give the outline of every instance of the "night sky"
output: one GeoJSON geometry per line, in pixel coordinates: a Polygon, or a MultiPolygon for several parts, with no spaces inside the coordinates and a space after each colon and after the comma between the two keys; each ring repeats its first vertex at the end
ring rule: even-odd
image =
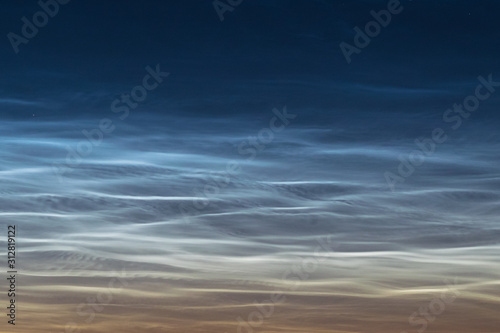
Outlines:
{"type": "MultiPolygon", "coordinates": [[[[414,333],[498,333],[500,262],[499,258],[500,144],[500,1],[403,0],[373,1],[299,0],[154,0],[134,1],[32,0],[4,2],[0,16],[0,27],[4,37],[0,45],[0,219],[4,228],[16,224],[18,268],[15,328],[4,314],[0,332],[179,332],[414,333]]],[[[2,308],[10,301],[2,288],[2,308]]]]}

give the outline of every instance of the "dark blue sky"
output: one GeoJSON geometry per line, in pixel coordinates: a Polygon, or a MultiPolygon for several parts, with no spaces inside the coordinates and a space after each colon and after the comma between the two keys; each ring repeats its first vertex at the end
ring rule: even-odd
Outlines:
{"type": "MultiPolygon", "coordinates": [[[[359,55],[354,53],[352,63],[348,66],[339,47],[342,41],[353,43],[355,26],[363,26],[372,19],[369,11],[386,9],[387,1],[363,1],[247,0],[225,15],[225,21],[220,21],[211,1],[126,1],[114,2],[92,1],[72,1],[61,7],[58,14],[27,44],[20,45],[20,52],[15,54],[7,38],[0,45],[3,78],[0,83],[2,98],[20,100],[34,104],[27,108],[25,104],[3,103],[1,113],[10,117],[31,117],[32,113],[45,117],[70,117],[108,112],[110,102],[119,94],[129,90],[143,78],[145,66],[158,64],[171,75],[163,86],[148,97],[147,112],[211,117],[259,114],[277,105],[288,104],[323,114],[316,118],[322,124],[328,114],[336,118],[350,112],[424,113],[444,109],[453,101],[473,89],[477,76],[500,72],[499,63],[500,23],[496,18],[500,4],[494,1],[402,1],[403,12],[392,17],[392,21],[359,55]]],[[[34,0],[4,4],[0,26],[5,36],[8,32],[20,33],[23,16],[32,17],[40,8],[34,0]]]]}

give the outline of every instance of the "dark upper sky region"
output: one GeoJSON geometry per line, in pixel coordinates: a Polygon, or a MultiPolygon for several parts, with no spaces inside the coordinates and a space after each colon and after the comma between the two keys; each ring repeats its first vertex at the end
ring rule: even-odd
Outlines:
{"type": "MultiPolygon", "coordinates": [[[[167,83],[148,98],[148,112],[212,117],[254,113],[278,104],[289,104],[336,117],[335,113],[356,112],[386,112],[403,114],[444,109],[457,96],[461,96],[474,87],[476,76],[498,72],[500,23],[495,18],[500,5],[497,1],[401,1],[402,10],[360,54],[354,54],[352,63],[348,65],[339,47],[342,41],[353,44],[355,26],[364,27],[372,18],[369,11],[387,9],[387,1],[359,1],[245,0],[231,12],[226,12],[221,23],[211,1],[73,1],[61,6],[58,14],[15,54],[6,36],[1,46],[3,79],[0,85],[3,98],[1,115],[22,119],[34,113],[41,117],[77,117],[81,115],[106,112],[115,95],[128,91],[143,78],[145,66],[158,64],[171,74],[167,83]]],[[[0,26],[5,36],[11,31],[20,35],[23,15],[31,19],[40,8],[36,1],[11,2],[3,6],[0,26]]]]}

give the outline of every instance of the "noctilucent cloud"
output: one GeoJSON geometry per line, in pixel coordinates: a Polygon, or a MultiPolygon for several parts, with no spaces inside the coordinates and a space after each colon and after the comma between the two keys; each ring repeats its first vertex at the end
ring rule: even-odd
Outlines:
{"type": "Polygon", "coordinates": [[[0,216],[4,230],[3,247],[4,276],[15,274],[15,282],[3,279],[1,331],[24,333],[74,332],[299,333],[424,333],[498,333],[500,262],[500,175],[499,170],[500,32],[499,1],[364,0],[348,1],[322,0],[94,1],[43,0],[5,2],[0,13],[0,26],[5,37],[0,45],[0,216]],[[7,229],[15,224],[15,273],[9,273],[7,229]]]}

